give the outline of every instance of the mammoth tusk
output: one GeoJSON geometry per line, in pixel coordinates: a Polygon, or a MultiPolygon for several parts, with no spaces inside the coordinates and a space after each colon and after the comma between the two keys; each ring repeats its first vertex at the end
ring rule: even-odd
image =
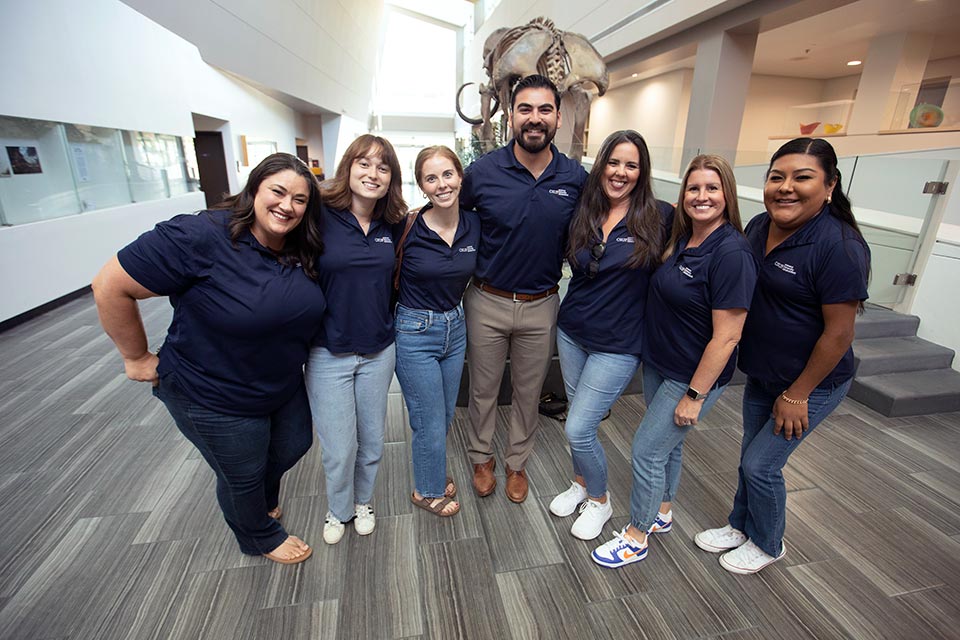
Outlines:
{"type": "Polygon", "coordinates": [[[500,105],[499,99],[496,95],[493,98],[493,105],[490,112],[490,118],[492,119],[494,115],[497,111],[500,105]]]}
{"type": "Polygon", "coordinates": [[[474,84],[472,81],[464,84],[458,89],[456,97],[456,110],[459,116],[466,122],[472,125],[479,125],[483,124],[483,120],[480,118],[472,118],[465,115],[461,108],[461,96],[463,89],[472,84],[474,84]]]}

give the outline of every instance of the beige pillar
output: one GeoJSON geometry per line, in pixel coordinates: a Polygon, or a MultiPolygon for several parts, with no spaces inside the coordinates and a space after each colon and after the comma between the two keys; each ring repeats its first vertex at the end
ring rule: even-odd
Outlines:
{"type": "Polygon", "coordinates": [[[715,153],[723,156],[733,164],[735,158],[748,87],[750,79],[757,37],[756,33],[717,32],[698,43],[688,114],[684,136],[681,172],[697,153],[715,153]]]}
{"type": "Polygon", "coordinates": [[[904,127],[905,123],[892,123],[899,95],[905,88],[907,95],[904,99],[910,102],[906,110],[908,113],[924,73],[932,45],[932,36],[926,34],[904,33],[895,33],[878,36],[872,40],[865,60],[847,130],[851,134],[876,134],[879,130],[904,127]]]}

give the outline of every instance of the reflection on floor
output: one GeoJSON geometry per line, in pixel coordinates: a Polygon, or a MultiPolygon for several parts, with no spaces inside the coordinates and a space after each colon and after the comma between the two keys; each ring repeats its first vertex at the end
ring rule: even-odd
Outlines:
{"type": "MultiPolygon", "coordinates": [[[[596,567],[588,558],[592,546],[569,535],[572,518],[556,519],[546,510],[551,498],[568,487],[571,471],[561,423],[543,418],[540,440],[528,467],[532,495],[522,506],[508,502],[502,491],[502,441],[497,441],[499,485],[495,495],[480,500],[470,493],[463,433],[465,413],[460,409],[449,439],[448,469],[461,485],[462,512],[443,520],[412,507],[409,433],[401,395],[391,392],[386,450],[375,500],[377,530],[363,539],[350,528],[337,546],[323,544],[324,482],[317,446],[287,478],[282,503],[287,527],[313,544],[315,553],[307,563],[289,568],[240,554],[216,508],[212,475],[145,387],[127,381],[88,296],[0,335],[0,634],[3,639],[152,638],[605,638],[955,638],[960,624],[960,413],[888,420],[849,400],[796,452],[786,472],[789,491],[786,559],[753,577],[733,576],[690,542],[697,529],[723,524],[734,492],[739,441],[740,388],[730,388],[706,421],[688,438],[673,531],[654,540],[647,560],[616,571],[596,567]]],[[[614,515],[599,543],[628,520],[630,438],[645,408],[640,396],[622,398],[601,430],[609,462],[614,515]]],[[[165,300],[151,300],[142,306],[153,346],[160,342],[171,312],[165,300]]]]}

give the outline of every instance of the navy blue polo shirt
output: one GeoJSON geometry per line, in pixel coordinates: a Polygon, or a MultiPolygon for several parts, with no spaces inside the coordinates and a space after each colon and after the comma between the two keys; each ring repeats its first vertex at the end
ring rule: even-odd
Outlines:
{"type": "MultiPolygon", "coordinates": [[[[628,354],[640,356],[642,352],[644,320],[647,301],[647,290],[654,266],[631,268],[625,266],[634,252],[635,240],[630,234],[624,218],[609,233],[604,253],[599,260],[599,270],[594,278],[588,278],[587,268],[592,259],[590,247],[580,250],[576,256],[576,264],[571,264],[573,276],[561,304],[558,316],[558,327],[585,349],[591,351],[628,354]]],[[[665,242],[672,224],[674,207],[666,202],[656,201],[662,221],[660,245],[665,242]]]]}
{"type": "Polygon", "coordinates": [[[429,206],[420,211],[404,243],[403,257],[400,276],[399,303],[407,308],[437,311],[447,311],[459,305],[465,289],[475,270],[480,239],[480,223],[475,213],[460,209],[459,220],[452,247],[427,225],[422,216],[429,206]]]}
{"type": "Polygon", "coordinates": [[[580,164],[561,153],[551,144],[553,158],[538,180],[514,157],[514,141],[481,157],[468,167],[465,173],[460,198],[462,207],[478,212],[482,231],[475,276],[500,290],[529,294],[541,293],[557,285],[560,277],[569,223],[587,174],[580,164]]]}
{"type": "MultiPolygon", "coordinates": [[[[708,343],[713,335],[712,310],[749,309],[757,280],[757,262],[745,237],[727,222],[710,234],[698,247],[688,248],[689,236],[680,239],[673,253],[656,271],[651,280],[647,305],[645,345],[643,360],[667,378],[687,383],[692,379],[708,343]]],[[[714,388],[727,384],[732,377],[736,359],[734,352],[716,381],[714,388]]]]}
{"type": "Polygon", "coordinates": [[[318,261],[319,279],[329,307],[315,342],[315,346],[322,346],[336,354],[352,353],[365,354],[377,353],[390,345],[394,339],[393,319],[390,307],[393,268],[395,259],[393,227],[382,220],[372,220],[366,235],[357,220],[349,211],[333,209],[324,205],[322,211],[324,251],[318,261]]]}
{"type": "Polygon", "coordinates": [[[187,398],[216,412],[232,415],[259,416],[273,412],[289,400],[303,382],[302,368],[308,356],[310,344],[327,305],[319,285],[307,277],[299,265],[283,264],[247,230],[233,244],[228,232],[229,211],[216,210],[177,216],[147,232],[117,253],[121,266],[134,280],[155,294],[168,296],[175,311],[161,350],[158,371],[160,376],[173,375],[187,398]]]}
{"type": "MultiPolygon", "coordinates": [[[[802,372],[825,326],[821,305],[866,300],[870,250],[852,228],[832,215],[827,207],[764,257],[770,219],[766,212],[752,219],[746,230],[747,238],[754,252],[760,259],[759,279],[740,343],[739,367],[750,376],[787,388],[802,372]]],[[[825,387],[844,382],[854,375],[853,351],[850,347],[837,365],[818,386],[825,387]]]]}

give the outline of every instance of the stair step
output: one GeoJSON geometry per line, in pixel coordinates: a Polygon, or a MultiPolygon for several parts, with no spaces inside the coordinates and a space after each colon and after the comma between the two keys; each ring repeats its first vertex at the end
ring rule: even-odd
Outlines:
{"type": "Polygon", "coordinates": [[[869,376],[855,377],[848,396],[886,416],[896,417],[960,411],[960,373],[952,369],[934,369],[934,370],[891,373],[869,376]]]}
{"type": "Polygon", "coordinates": [[[885,337],[881,338],[856,339],[853,346],[855,358],[858,363],[857,376],[868,376],[898,372],[950,368],[954,355],[953,350],[917,337],[885,337]]]}
{"type": "Polygon", "coordinates": [[[869,307],[864,314],[857,317],[855,330],[857,339],[886,337],[900,337],[915,336],[921,320],[918,316],[903,314],[876,307],[869,307]]]}

